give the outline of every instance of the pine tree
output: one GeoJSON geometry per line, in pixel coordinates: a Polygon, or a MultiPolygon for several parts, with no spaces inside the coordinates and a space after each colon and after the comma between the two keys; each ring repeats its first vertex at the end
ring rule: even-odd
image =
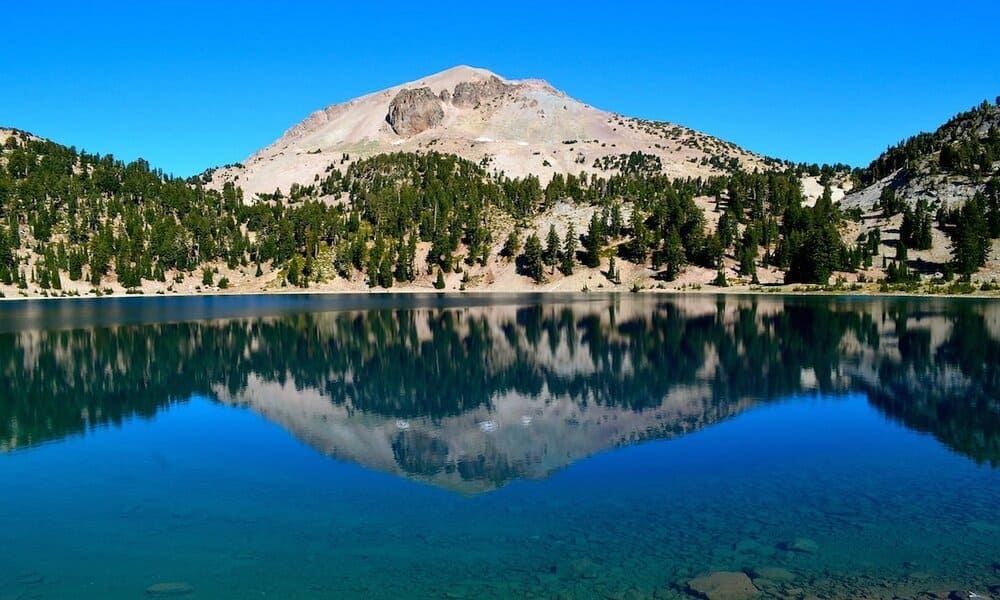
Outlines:
{"type": "Polygon", "coordinates": [[[785,275],[785,283],[816,283],[826,285],[837,265],[843,244],[836,226],[832,223],[827,222],[811,226],[806,232],[801,242],[793,253],[788,270],[785,275]]]}
{"type": "Polygon", "coordinates": [[[577,248],[577,242],[575,228],[571,222],[563,242],[563,248],[560,257],[560,271],[567,276],[573,273],[577,248]]]}
{"type": "Polygon", "coordinates": [[[719,268],[715,279],[712,284],[718,287],[728,287],[728,282],[726,278],[725,273],[723,268],[719,268]]]}
{"type": "Polygon", "coordinates": [[[737,220],[731,211],[727,210],[720,216],[717,227],[717,235],[723,248],[728,248],[736,238],[737,232],[737,220]]]}
{"type": "Polygon", "coordinates": [[[508,234],[500,254],[500,255],[512,261],[520,252],[520,237],[516,228],[508,234]]]}
{"type": "Polygon", "coordinates": [[[600,252],[604,242],[603,226],[599,214],[595,212],[591,219],[584,246],[585,250],[584,264],[588,267],[595,268],[599,266],[600,262],[600,252]]]}
{"type": "Polygon", "coordinates": [[[968,201],[960,210],[960,216],[953,232],[953,262],[955,271],[967,278],[985,264],[989,246],[989,235],[988,224],[984,215],[983,197],[978,193],[974,198],[968,201]]]}
{"type": "Polygon", "coordinates": [[[613,256],[609,258],[609,263],[607,275],[607,279],[611,282],[615,284],[619,284],[620,282],[619,274],[616,265],[615,257],[613,256]]]}
{"type": "Polygon", "coordinates": [[[537,283],[544,281],[544,274],[543,251],[540,240],[536,234],[532,233],[527,239],[525,243],[524,253],[522,257],[523,271],[526,276],[530,277],[537,283]]]}
{"type": "Polygon", "coordinates": [[[546,245],[543,254],[543,261],[545,265],[553,267],[558,263],[560,251],[561,243],[560,239],[554,225],[551,224],[547,236],[546,245]]]}
{"type": "Polygon", "coordinates": [[[880,194],[879,203],[883,212],[883,216],[890,217],[900,212],[903,208],[903,202],[898,198],[894,188],[887,185],[882,190],[880,194]]]}
{"type": "Polygon", "coordinates": [[[621,204],[619,202],[615,202],[611,208],[609,228],[609,235],[614,238],[617,238],[621,235],[623,227],[623,220],[621,208],[621,204]]]}
{"type": "Polygon", "coordinates": [[[394,282],[393,277],[393,262],[390,255],[385,255],[380,263],[378,274],[378,284],[382,287],[387,289],[392,287],[394,282]]]}
{"type": "Polygon", "coordinates": [[[686,262],[685,254],[680,235],[676,228],[671,228],[665,240],[662,256],[666,267],[664,275],[668,281],[672,281],[676,279],[686,262]]]}
{"type": "Polygon", "coordinates": [[[745,247],[741,249],[739,257],[740,261],[740,273],[744,276],[755,277],[757,272],[756,267],[756,247],[745,247]]]}
{"type": "Polygon", "coordinates": [[[446,287],[443,271],[439,268],[437,271],[437,277],[434,283],[435,289],[441,290],[446,287]]]}
{"type": "Polygon", "coordinates": [[[415,263],[416,251],[416,235],[411,233],[407,236],[407,240],[398,253],[395,274],[396,280],[409,282],[414,280],[416,275],[415,263]]]}

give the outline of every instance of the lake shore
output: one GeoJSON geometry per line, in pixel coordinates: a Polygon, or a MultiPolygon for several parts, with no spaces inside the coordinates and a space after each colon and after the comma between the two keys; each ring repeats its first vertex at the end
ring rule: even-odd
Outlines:
{"type": "Polygon", "coordinates": [[[431,286],[410,286],[389,288],[351,289],[328,286],[301,288],[286,287],[253,289],[213,289],[177,292],[151,291],[133,292],[118,290],[96,294],[51,295],[25,294],[11,295],[7,290],[0,299],[0,303],[19,301],[50,301],[107,298],[169,298],[315,295],[326,296],[372,295],[377,296],[406,294],[425,295],[511,296],[516,295],[617,294],[674,295],[720,295],[743,296],[751,295],[888,297],[1000,299],[1000,290],[987,290],[975,289],[968,293],[950,293],[943,291],[909,291],[901,289],[881,289],[878,284],[869,284],[859,289],[811,285],[790,284],[770,286],[751,286],[739,285],[724,287],[707,285],[629,289],[622,285],[576,290],[544,286],[528,286],[518,289],[475,288],[471,289],[436,289],[431,286]]]}

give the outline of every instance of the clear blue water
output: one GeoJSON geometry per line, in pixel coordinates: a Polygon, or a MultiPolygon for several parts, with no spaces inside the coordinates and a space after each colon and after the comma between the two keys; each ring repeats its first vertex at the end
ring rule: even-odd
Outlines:
{"type": "Polygon", "coordinates": [[[918,597],[927,590],[976,590],[985,595],[1000,582],[999,307],[974,301],[743,297],[323,297],[6,303],[0,307],[0,478],[4,483],[0,516],[0,598],[142,598],[156,583],[179,582],[186,598],[434,598],[465,597],[694,598],[689,580],[722,571],[746,573],[764,597],[918,597]]]}

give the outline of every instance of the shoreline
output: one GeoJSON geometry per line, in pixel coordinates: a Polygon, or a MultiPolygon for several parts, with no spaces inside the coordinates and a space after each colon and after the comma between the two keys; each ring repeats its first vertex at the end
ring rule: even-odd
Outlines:
{"type": "Polygon", "coordinates": [[[670,288],[648,288],[634,291],[617,286],[584,291],[551,288],[500,290],[467,290],[408,287],[363,290],[345,289],[297,288],[195,292],[176,292],[168,294],[153,292],[134,293],[116,292],[98,295],[93,294],[56,296],[0,296],[0,304],[15,302],[36,301],[68,301],[136,298],[157,299],[215,298],[265,296],[375,296],[404,295],[489,297],[537,295],[545,296],[574,295],[578,296],[601,295],[728,296],[795,296],[881,298],[908,298],[1000,300],[1000,291],[985,291],[977,290],[967,294],[929,293],[864,289],[858,290],[803,290],[801,285],[795,284],[767,289],[752,289],[746,286],[715,287],[705,286],[698,289],[670,288]]]}

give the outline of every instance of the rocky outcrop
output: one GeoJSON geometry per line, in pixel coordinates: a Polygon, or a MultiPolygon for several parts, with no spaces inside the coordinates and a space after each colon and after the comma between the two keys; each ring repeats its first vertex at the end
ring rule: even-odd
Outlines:
{"type": "Polygon", "coordinates": [[[496,76],[492,76],[484,80],[475,82],[462,82],[456,85],[452,98],[452,102],[456,107],[463,108],[473,108],[479,105],[482,101],[498,97],[508,91],[512,86],[506,84],[496,76]]]}
{"type": "Polygon", "coordinates": [[[433,94],[429,87],[411,89],[405,88],[398,93],[390,103],[386,120],[396,134],[403,136],[410,136],[423,132],[440,124],[444,117],[444,112],[439,98],[433,94]]]}

